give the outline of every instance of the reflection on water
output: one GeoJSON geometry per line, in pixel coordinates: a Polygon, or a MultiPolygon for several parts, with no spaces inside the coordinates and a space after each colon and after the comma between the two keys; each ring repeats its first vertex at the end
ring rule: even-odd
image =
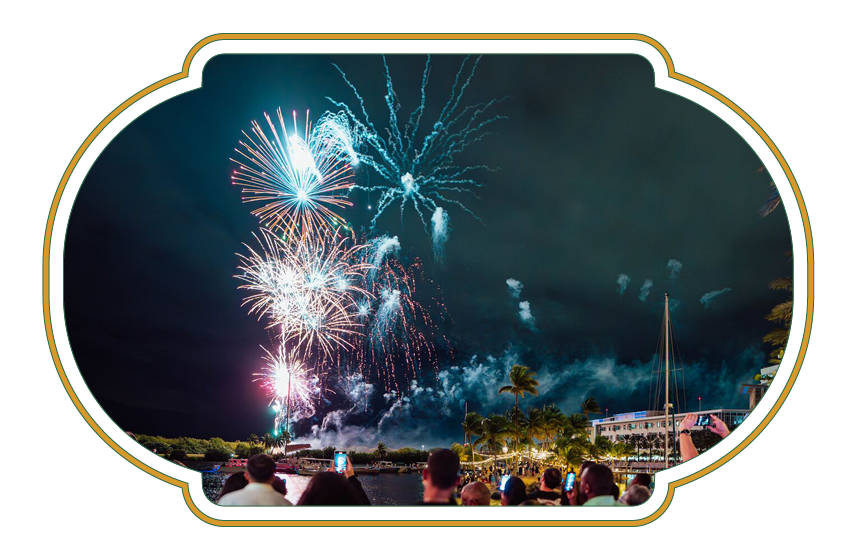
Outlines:
{"type": "MultiPolygon", "coordinates": [[[[391,474],[386,473],[373,476],[357,476],[373,505],[410,505],[421,501],[423,494],[421,479],[421,474],[415,473],[391,474]]],[[[293,504],[297,502],[311,480],[309,476],[282,474],[278,473],[277,477],[286,481],[288,491],[286,496],[293,504]]],[[[223,473],[206,473],[202,473],[204,492],[208,499],[215,501],[222,486],[229,474],[223,473]]]]}

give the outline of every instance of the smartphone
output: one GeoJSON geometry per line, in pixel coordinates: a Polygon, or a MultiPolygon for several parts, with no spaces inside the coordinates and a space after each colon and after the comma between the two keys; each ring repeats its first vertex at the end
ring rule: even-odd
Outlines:
{"type": "Polygon", "coordinates": [[[569,493],[573,489],[576,477],[576,472],[569,472],[566,477],[564,485],[564,491],[569,493]]]}
{"type": "Polygon", "coordinates": [[[697,426],[709,426],[712,424],[712,420],[710,416],[711,415],[699,415],[695,424],[697,426]]]}
{"type": "Polygon", "coordinates": [[[511,476],[510,474],[505,474],[504,476],[503,474],[500,484],[500,492],[504,492],[506,487],[506,485],[511,476]]]}
{"type": "Polygon", "coordinates": [[[334,471],[341,474],[345,473],[347,466],[348,458],[346,452],[336,452],[334,456],[334,471]]]}

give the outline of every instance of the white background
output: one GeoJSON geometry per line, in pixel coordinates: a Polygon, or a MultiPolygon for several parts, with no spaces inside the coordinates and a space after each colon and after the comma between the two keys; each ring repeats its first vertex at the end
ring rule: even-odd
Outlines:
{"type": "Polygon", "coordinates": [[[322,554],[420,556],[456,552],[490,557],[562,551],[564,555],[649,554],[688,556],[839,552],[843,540],[838,520],[847,518],[843,403],[849,381],[844,371],[847,322],[842,254],[847,253],[847,178],[842,166],[846,144],[846,49],[840,42],[842,17],[829,4],[806,3],[806,10],[789,11],[774,3],[757,8],[740,2],[688,9],[674,3],[639,8],[630,3],[607,2],[594,14],[575,7],[510,3],[460,11],[458,2],[431,2],[403,8],[401,3],[328,3],[293,6],[284,2],[242,4],[208,2],[193,8],[151,1],[128,8],[77,2],[73,5],[32,4],[5,9],[2,40],[4,192],[0,207],[3,250],[3,358],[2,455],[5,464],[4,543],[36,555],[80,549],[90,557],[188,553],[213,554],[322,554]],[[801,187],[813,226],[816,256],[816,309],[813,335],[801,376],[779,414],[761,436],[729,464],[705,478],[678,490],[670,509],[657,521],[640,529],[226,529],[207,526],[188,511],[179,490],[141,472],[108,448],[82,419],[62,387],[48,353],[41,312],[41,248],[48,209],[62,173],[81,142],[109,111],[140,89],[179,70],[187,52],[199,39],[217,32],[638,32],[656,38],[670,52],[678,71],[714,87],[752,115],[779,146],[801,187]]]}

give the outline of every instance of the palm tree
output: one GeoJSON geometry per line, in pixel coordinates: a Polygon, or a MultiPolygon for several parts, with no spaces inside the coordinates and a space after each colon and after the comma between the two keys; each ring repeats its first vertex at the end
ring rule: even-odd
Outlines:
{"type": "Polygon", "coordinates": [[[574,438],[575,437],[585,437],[590,424],[586,417],[579,413],[575,413],[562,418],[562,434],[566,437],[574,438]]]}
{"type": "MultiPolygon", "coordinates": [[[[509,393],[515,397],[515,412],[514,416],[515,428],[514,434],[519,432],[518,420],[519,414],[518,399],[526,393],[535,396],[538,394],[537,387],[540,383],[534,377],[537,373],[530,371],[530,367],[519,365],[514,365],[511,370],[509,376],[511,385],[504,386],[498,390],[498,394],[509,393]]],[[[515,441],[515,452],[517,451],[518,437],[515,441]]],[[[518,462],[518,455],[516,458],[518,462]]]]}
{"type": "Polygon", "coordinates": [[[597,436],[592,444],[590,448],[590,456],[595,460],[596,460],[609,454],[613,444],[607,437],[601,436],[597,436]]]}
{"type": "Polygon", "coordinates": [[[494,458],[500,445],[506,440],[510,433],[510,423],[506,417],[498,414],[493,414],[481,420],[480,437],[473,443],[473,447],[486,447],[494,458]]]}
{"type": "MultiPolygon", "coordinates": [[[[765,217],[772,213],[782,202],[778,189],[774,181],[770,180],[769,184],[770,190],[768,197],[763,205],[759,210],[760,217],[765,217]]],[[[760,173],[765,171],[765,167],[763,166],[756,171],[760,173]]]]}
{"type": "Polygon", "coordinates": [[[635,450],[632,445],[624,441],[619,441],[614,443],[609,453],[613,458],[618,459],[622,459],[626,458],[635,454],[635,450]]]}
{"type": "Polygon", "coordinates": [[[568,470],[576,471],[580,466],[584,459],[582,451],[579,447],[572,446],[562,447],[557,449],[556,457],[566,465],[568,470]]]}
{"type": "Polygon", "coordinates": [[[456,442],[452,444],[450,449],[456,453],[460,461],[467,461],[469,453],[469,448],[456,442]]]}
{"type": "Polygon", "coordinates": [[[586,400],[581,403],[581,408],[583,413],[588,420],[590,414],[601,414],[601,409],[595,398],[593,396],[589,396],[586,400]]]}
{"type": "Polygon", "coordinates": [[[387,449],[386,445],[382,442],[378,442],[376,449],[376,452],[382,461],[386,459],[387,453],[387,449]]]}
{"type": "Polygon", "coordinates": [[[291,437],[290,433],[284,430],[276,430],[270,437],[270,446],[272,450],[278,448],[284,447],[286,445],[291,441],[291,437]]]}
{"type": "Polygon", "coordinates": [[[584,458],[591,455],[591,445],[586,433],[583,431],[579,432],[565,433],[555,441],[556,456],[566,464],[568,468],[577,467],[583,462],[584,458]]]}
{"type": "MultiPolygon", "coordinates": [[[[506,412],[505,416],[513,426],[511,434],[515,450],[519,444],[525,445],[524,441],[525,439],[526,431],[528,420],[521,410],[517,408],[512,408],[506,412]]],[[[518,464],[518,454],[516,457],[516,461],[518,464]]]]}
{"type": "MultiPolygon", "coordinates": [[[[793,311],[793,295],[788,300],[776,305],[765,318],[781,326],[763,337],[763,341],[777,348],[771,352],[770,364],[779,364],[783,355],[788,341],[793,311]]],[[[793,278],[780,278],[770,282],[769,287],[774,290],[793,293],[793,278]]],[[[772,378],[764,378],[759,374],[755,379],[769,384],[772,378]]]]}
{"type": "MultiPolygon", "coordinates": [[[[788,300],[775,306],[765,318],[781,326],[763,337],[763,341],[776,348],[771,352],[769,363],[774,364],[779,364],[783,356],[788,340],[793,308],[793,295],[788,300]]],[[[776,184],[771,180],[769,185],[771,189],[768,199],[760,209],[759,216],[765,217],[772,213],[782,202],[776,184]]],[[[780,278],[773,281],[769,284],[770,289],[787,291],[793,294],[793,278],[780,278]]],[[[753,378],[759,382],[769,385],[773,379],[773,374],[764,375],[758,374],[753,378]]],[[[785,255],[792,259],[794,253],[787,251],[785,255]]],[[[763,165],[757,172],[766,171],[763,165]]]]}
{"type": "Polygon", "coordinates": [[[544,440],[543,447],[544,451],[549,451],[551,442],[555,440],[562,432],[564,423],[566,418],[562,412],[554,405],[546,405],[542,410],[543,422],[542,435],[544,440]]]}
{"type": "Polygon", "coordinates": [[[273,446],[273,438],[271,434],[269,433],[265,433],[262,439],[263,446],[266,451],[270,452],[273,446]]]}
{"type": "Polygon", "coordinates": [[[527,439],[530,440],[530,444],[534,445],[535,438],[542,440],[544,436],[545,417],[543,411],[539,408],[530,408],[527,419],[526,430],[527,439]]]}
{"type": "Polygon", "coordinates": [[[462,427],[469,442],[470,446],[472,460],[474,463],[474,448],[472,445],[472,437],[475,436],[481,435],[483,418],[479,413],[471,412],[466,415],[462,427]]]}

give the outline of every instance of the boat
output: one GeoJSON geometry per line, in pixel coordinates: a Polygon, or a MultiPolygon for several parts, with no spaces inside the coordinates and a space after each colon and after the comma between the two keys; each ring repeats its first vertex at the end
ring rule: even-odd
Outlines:
{"type": "Polygon", "coordinates": [[[321,472],[326,472],[332,467],[333,461],[329,459],[305,458],[299,458],[296,474],[306,476],[312,476],[321,472]]]}
{"type": "MultiPolygon", "coordinates": [[[[215,471],[224,473],[247,472],[247,459],[231,459],[215,471]]],[[[297,469],[293,464],[286,462],[277,462],[275,471],[278,473],[287,474],[297,474],[297,469]]]]}
{"type": "Polygon", "coordinates": [[[354,471],[356,475],[377,475],[381,472],[380,468],[376,467],[369,466],[361,467],[355,466],[354,471]]]}
{"type": "Polygon", "coordinates": [[[247,469],[247,459],[230,459],[223,465],[216,469],[216,472],[227,473],[245,472],[247,469]]]}
{"type": "Polygon", "coordinates": [[[298,472],[297,468],[293,465],[289,463],[279,462],[276,465],[276,472],[284,474],[297,474],[298,472]]]}
{"type": "Polygon", "coordinates": [[[393,464],[392,462],[386,461],[378,461],[373,464],[374,467],[379,469],[379,473],[385,473],[394,474],[399,473],[402,466],[393,464]]]}

